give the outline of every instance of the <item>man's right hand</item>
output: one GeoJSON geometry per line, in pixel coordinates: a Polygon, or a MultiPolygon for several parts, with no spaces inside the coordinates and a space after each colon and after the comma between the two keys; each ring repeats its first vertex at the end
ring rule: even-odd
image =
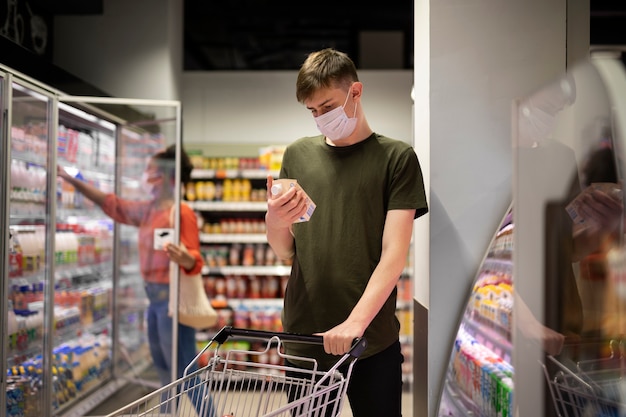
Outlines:
{"type": "Polygon", "coordinates": [[[273,181],[272,177],[268,175],[267,182],[267,196],[268,208],[266,216],[266,227],[274,229],[287,229],[301,217],[306,213],[307,207],[307,201],[303,191],[297,187],[292,187],[279,196],[273,196],[270,191],[273,181]]]}

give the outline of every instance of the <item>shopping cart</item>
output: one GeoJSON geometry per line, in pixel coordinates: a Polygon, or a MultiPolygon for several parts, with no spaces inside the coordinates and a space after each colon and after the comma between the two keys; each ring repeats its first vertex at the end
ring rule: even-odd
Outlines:
{"type": "Polygon", "coordinates": [[[546,358],[555,370],[551,376],[545,363],[543,368],[555,409],[559,417],[621,417],[626,416],[626,383],[622,358],[611,358],[582,361],[567,366],[551,355],[546,358]]]}
{"type": "Polygon", "coordinates": [[[327,371],[320,371],[315,359],[292,356],[284,353],[284,342],[323,344],[323,336],[272,332],[235,328],[227,326],[220,330],[185,369],[183,377],[117,410],[105,417],[139,416],[214,417],[276,417],[280,416],[289,417],[335,417],[340,415],[353,365],[368,344],[365,338],[355,339],[352,348],[327,371]],[[223,345],[231,336],[234,340],[255,342],[261,346],[257,349],[225,349],[223,345]],[[210,355],[207,365],[195,370],[201,357],[206,354],[210,355]],[[271,354],[277,355],[281,360],[274,364],[264,360],[271,354]],[[285,359],[290,363],[308,363],[307,369],[286,365],[285,359]]]}

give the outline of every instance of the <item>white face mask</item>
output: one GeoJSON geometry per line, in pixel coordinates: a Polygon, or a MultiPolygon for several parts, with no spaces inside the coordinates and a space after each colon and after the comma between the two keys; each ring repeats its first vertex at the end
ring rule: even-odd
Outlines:
{"type": "Polygon", "coordinates": [[[314,118],[317,126],[321,133],[329,139],[333,141],[343,139],[351,135],[355,130],[357,121],[356,114],[356,106],[355,104],[354,117],[350,118],[346,115],[344,108],[350,95],[351,89],[350,89],[343,106],[334,109],[326,113],[314,118]]]}
{"type": "Polygon", "coordinates": [[[150,181],[147,173],[145,172],[144,172],[141,177],[140,184],[141,190],[151,196],[154,196],[156,189],[156,185],[157,185],[154,181],[150,181]]]}

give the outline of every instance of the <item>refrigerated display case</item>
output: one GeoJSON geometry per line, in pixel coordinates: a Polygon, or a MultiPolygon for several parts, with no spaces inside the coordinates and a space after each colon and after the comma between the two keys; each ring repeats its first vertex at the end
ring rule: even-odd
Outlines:
{"type": "MultiPolygon", "coordinates": [[[[167,145],[176,144],[181,148],[180,125],[180,103],[176,101],[143,100],[69,96],[6,67],[0,65],[0,92],[2,99],[2,133],[0,211],[0,248],[3,254],[0,260],[3,343],[0,361],[6,370],[0,384],[7,394],[0,399],[0,408],[5,416],[81,416],[129,382],[145,384],[149,389],[155,384],[141,373],[151,364],[144,314],[147,304],[138,265],[136,228],[113,223],[101,210],[56,175],[57,165],[106,192],[110,191],[130,199],[145,199],[149,197],[139,186],[147,158],[167,145]]],[[[177,184],[176,197],[182,193],[177,184]]],[[[175,239],[180,237],[176,228],[175,239]]]]}
{"type": "Polygon", "coordinates": [[[513,245],[515,229],[513,221],[513,210],[510,206],[499,225],[477,273],[457,331],[444,381],[444,385],[439,402],[438,416],[465,416],[469,415],[486,416],[494,415],[511,416],[514,372],[512,361],[513,348],[512,339],[512,321],[514,290],[513,269],[513,245]]]}

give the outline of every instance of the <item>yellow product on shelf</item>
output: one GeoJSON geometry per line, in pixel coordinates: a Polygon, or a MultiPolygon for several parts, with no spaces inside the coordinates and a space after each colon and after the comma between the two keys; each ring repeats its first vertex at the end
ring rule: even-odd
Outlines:
{"type": "Polygon", "coordinates": [[[495,322],[498,310],[498,305],[492,300],[484,300],[481,307],[482,311],[481,310],[481,315],[486,319],[492,322],[495,322]]]}
{"type": "Polygon", "coordinates": [[[204,193],[204,182],[202,181],[197,181],[195,184],[195,190],[196,198],[198,201],[202,201],[206,199],[204,193]]]}
{"type": "Polygon", "coordinates": [[[216,190],[215,183],[212,181],[205,181],[204,184],[203,195],[205,200],[211,201],[215,199],[216,195],[216,190]]]}
{"type": "Polygon", "coordinates": [[[500,279],[497,275],[490,273],[485,273],[478,279],[474,287],[474,289],[498,283],[500,279]]]}
{"type": "Polygon", "coordinates": [[[239,169],[240,167],[240,158],[238,157],[231,157],[229,158],[228,159],[228,164],[227,162],[228,169],[239,169]]]}
{"type": "Polygon", "coordinates": [[[492,284],[488,284],[490,285],[486,285],[483,287],[486,292],[487,298],[490,300],[494,300],[498,298],[499,298],[500,294],[501,294],[502,290],[498,285],[492,284]]]}
{"type": "Polygon", "coordinates": [[[286,147],[284,146],[270,146],[266,147],[259,148],[259,162],[261,166],[266,169],[271,170],[277,171],[281,169],[283,155],[286,147]]]}
{"type": "Polygon", "coordinates": [[[81,323],[84,325],[89,325],[93,323],[94,295],[90,292],[85,290],[81,292],[80,313],[81,323]]]}
{"type": "Polygon", "coordinates": [[[473,309],[478,313],[482,312],[481,311],[481,305],[483,301],[486,297],[487,290],[483,288],[477,288],[473,294],[473,309]]]}
{"type": "Polygon", "coordinates": [[[408,309],[401,309],[396,312],[396,315],[400,323],[400,334],[408,336],[412,334],[412,329],[413,317],[412,312],[408,309]]]}
{"type": "Polygon", "coordinates": [[[240,201],[242,200],[241,195],[241,188],[242,190],[241,184],[241,180],[239,179],[234,179],[232,182],[232,201],[240,201]]]}
{"type": "Polygon", "coordinates": [[[507,283],[501,283],[497,285],[501,290],[501,296],[506,297],[512,297],[513,295],[513,286],[507,283]]]}
{"type": "Polygon", "coordinates": [[[233,195],[233,190],[232,181],[229,179],[225,179],[223,182],[223,191],[222,200],[225,201],[232,201],[233,195]]]}
{"type": "Polygon", "coordinates": [[[204,168],[204,163],[205,159],[202,155],[198,154],[193,154],[192,152],[194,151],[188,151],[190,161],[192,164],[194,168],[196,168],[200,169],[204,168]]]}
{"type": "Polygon", "coordinates": [[[251,199],[251,192],[252,188],[251,183],[249,179],[242,179],[241,182],[241,200],[244,201],[250,201],[251,199]]]}
{"type": "Polygon", "coordinates": [[[196,199],[196,188],[194,184],[189,184],[186,188],[186,200],[191,201],[195,201],[196,199]]]}

